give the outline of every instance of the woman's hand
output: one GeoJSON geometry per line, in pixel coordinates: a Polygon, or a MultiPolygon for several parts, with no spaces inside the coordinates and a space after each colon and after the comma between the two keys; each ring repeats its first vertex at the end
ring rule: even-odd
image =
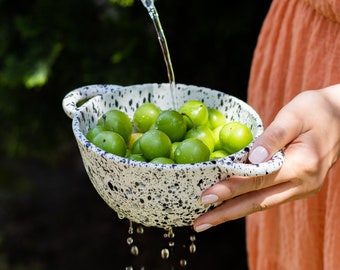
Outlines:
{"type": "Polygon", "coordinates": [[[204,204],[223,202],[221,205],[198,218],[194,224],[194,229],[199,232],[227,221],[243,217],[249,214],[267,209],[289,201],[305,198],[318,192],[324,181],[326,174],[339,157],[340,151],[340,84],[318,90],[303,92],[295,97],[291,102],[284,106],[270,125],[256,141],[249,155],[250,163],[260,163],[269,159],[277,151],[284,148],[285,158],[282,168],[277,172],[269,175],[254,177],[232,177],[216,184],[203,192],[201,200],[204,204]]]}

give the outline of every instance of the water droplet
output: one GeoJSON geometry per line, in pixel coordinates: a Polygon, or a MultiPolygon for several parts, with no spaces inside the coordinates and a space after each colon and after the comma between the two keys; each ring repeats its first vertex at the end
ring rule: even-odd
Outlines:
{"type": "Polygon", "coordinates": [[[134,241],[132,237],[128,237],[127,240],[127,244],[130,245],[134,242],[134,241]]]}
{"type": "Polygon", "coordinates": [[[119,219],[124,219],[125,217],[126,216],[122,213],[117,213],[119,219]]]}
{"type": "Polygon", "coordinates": [[[175,246],[175,242],[174,241],[170,241],[169,243],[169,247],[174,247],[175,246]]]}
{"type": "Polygon", "coordinates": [[[133,223],[131,220],[129,223],[128,234],[132,235],[134,231],[133,227],[133,223]]]}
{"type": "Polygon", "coordinates": [[[137,256],[139,255],[139,250],[137,246],[135,245],[131,246],[131,249],[130,250],[132,255],[137,256]]]}
{"type": "Polygon", "coordinates": [[[192,242],[196,241],[196,236],[195,235],[191,235],[190,238],[191,243],[192,242]]]}
{"type": "Polygon", "coordinates": [[[193,254],[196,252],[196,245],[192,243],[189,247],[189,251],[192,255],[193,254]]]}
{"type": "Polygon", "coordinates": [[[185,259],[181,259],[180,262],[180,266],[185,267],[187,264],[187,260],[185,259]]]}
{"type": "Polygon", "coordinates": [[[167,235],[167,237],[173,239],[175,236],[174,232],[171,230],[170,230],[167,235]]]}
{"type": "Polygon", "coordinates": [[[129,266],[125,267],[125,270],[133,270],[133,267],[132,266],[129,266]]]}
{"type": "Polygon", "coordinates": [[[166,248],[165,248],[161,250],[161,258],[164,259],[168,259],[170,255],[170,253],[168,249],[166,248]]]}
{"type": "Polygon", "coordinates": [[[144,232],[144,227],[142,226],[138,226],[136,231],[137,231],[138,234],[143,234],[144,232]]]}

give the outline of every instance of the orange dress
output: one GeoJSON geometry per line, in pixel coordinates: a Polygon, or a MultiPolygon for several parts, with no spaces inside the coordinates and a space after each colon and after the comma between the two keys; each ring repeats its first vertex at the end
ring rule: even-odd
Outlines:
{"type": "MultiPolygon", "coordinates": [[[[340,83],[340,0],[273,0],[271,7],[263,24],[254,55],[248,91],[248,101],[260,114],[266,126],[270,123],[280,108],[289,101],[302,90],[318,89],[334,84],[340,83]]],[[[287,203],[275,208],[248,216],[246,220],[248,261],[250,270],[340,270],[340,162],[338,161],[329,173],[327,178],[318,194],[310,198],[287,203]]]]}

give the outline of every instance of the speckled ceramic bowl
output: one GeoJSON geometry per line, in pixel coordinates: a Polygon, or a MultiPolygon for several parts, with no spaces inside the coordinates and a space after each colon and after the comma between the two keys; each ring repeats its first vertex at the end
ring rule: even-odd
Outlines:
{"type": "MultiPolygon", "coordinates": [[[[107,111],[111,109],[118,109],[124,111],[132,118],[133,114],[137,107],[146,102],[153,102],[163,109],[172,108],[171,96],[168,84],[144,84],[124,87],[115,85],[89,85],[74,90],[65,96],[63,103],[64,110],[69,117],[73,119],[72,125],[74,134],[88,175],[96,190],[108,205],[117,212],[119,216],[144,225],[165,228],[191,225],[196,218],[207,211],[211,206],[201,204],[199,200],[202,191],[217,182],[233,175],[249,176],[269,174],[279,169],[283,161],[283,154],[279,151],[270,161],[257,165],[245,164],[250,145],[244,149],[223,159],[195,164],[155,164],[130,160],[106,152],[98,148],[88,141],[84,135],[91,128],[96,125],[98,119],[107,111]],[[77,108],[77,102],[88,99],[83,105],[77,108]]],[[[218,91],[190,85],[176,84],[176,99],[178,106],[186,101],[196,99],[203,101],[207,106],[216,108],[225,113],[228,120],[242,122],[249,126],[255,138],[262,133],[263,129],[261,120],[257,113],[246,103],[234,97],[218,91]]]]}

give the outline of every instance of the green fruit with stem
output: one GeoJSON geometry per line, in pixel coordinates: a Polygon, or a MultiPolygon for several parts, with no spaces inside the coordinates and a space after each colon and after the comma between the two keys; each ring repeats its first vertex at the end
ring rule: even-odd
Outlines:
{"type": "Polygon", "coordinates": [[[186,102],[180,107],[179,112],[184,116],[187,123],[187,125],[189,129],[195,126],[204,125],[208,124],[208,109],[206,105],[202,102],[198,100],[191,100],[186,102]]]}

